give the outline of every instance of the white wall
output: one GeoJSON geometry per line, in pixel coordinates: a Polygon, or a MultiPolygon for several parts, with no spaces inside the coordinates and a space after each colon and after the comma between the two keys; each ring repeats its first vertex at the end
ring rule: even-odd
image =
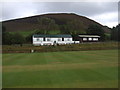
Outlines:
{"type": "Polygon", "coordinates": [[[56,43],[60,42],[57,40],[60,39],[61,42],[62,40],[62,38],[49,38],[45,38],[45,41],[47,41],[47,39],[50,39],[51,43],[52,42],[56,41],[56,43]]]}
{"type": "Polygon", "coordinates": [[[33,41],[36,42],[37,40],[38,39],[40,40],[38,41],[43,41],[43,38],[34,38],[33,36],[33,41]]]}

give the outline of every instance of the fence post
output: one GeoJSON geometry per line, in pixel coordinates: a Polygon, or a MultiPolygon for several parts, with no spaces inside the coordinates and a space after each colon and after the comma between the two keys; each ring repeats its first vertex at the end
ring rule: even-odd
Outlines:
{"type": "Polygon", "coordinates": [[[35,51],[32,49],[31,52],[32,53],[35,51]]]}

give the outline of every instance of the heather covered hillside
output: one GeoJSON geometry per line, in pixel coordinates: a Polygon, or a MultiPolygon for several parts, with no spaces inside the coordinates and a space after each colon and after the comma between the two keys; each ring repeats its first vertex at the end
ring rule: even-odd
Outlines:
{"type": "Polygon", "coordinates": [[[46,14],[40,15],[29,17],[28,17],[17,19],[5,21],[2,22],[3,25],[6,29],[6,31],[11,32],[21,31],[23,32],[30,31],[34,31],[38,30],[42,31],[47,30],[49,31],[48,34],[52,34],[65,33],[64,31],[66,30],[67,31],[71,29],[73,30],[71,31],[77,31],[76,33],[84,34],[86,33],[86,29],[91,25],[97,25],[104,29],[105,32],[110,33],[110,29],[109,28],[102,25],[97,22],[94,21],[86,17],[77,15],[78,14],[68,13],[56,13],[52,14],[46,14]],[[46,22],[45,18],[49,19],[46,22]],[[54,32],[56,33],[52,33],[53,32],[54,32]],[[43,21],[45,22],[42,22],[43,21]]]}

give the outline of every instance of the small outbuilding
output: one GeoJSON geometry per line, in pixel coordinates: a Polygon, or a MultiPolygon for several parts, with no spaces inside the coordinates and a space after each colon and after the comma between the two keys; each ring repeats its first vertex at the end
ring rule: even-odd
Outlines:
{"type": "Polygon", "coordinates": [[[98,42],[100,38],[100,36],[96,35],[78,35],[79,41],[82,42],[98,42]]]}

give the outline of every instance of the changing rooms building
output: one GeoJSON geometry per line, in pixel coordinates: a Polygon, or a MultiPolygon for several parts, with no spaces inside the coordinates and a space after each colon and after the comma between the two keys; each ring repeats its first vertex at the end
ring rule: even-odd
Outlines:
{"type": "Polygon", "coordinates": [[[73,41],[73,39],[71,35],[33,35],[33,45],[49,45],[62,44],[66,44],[79,43],[79,41],[73,41]]]}

